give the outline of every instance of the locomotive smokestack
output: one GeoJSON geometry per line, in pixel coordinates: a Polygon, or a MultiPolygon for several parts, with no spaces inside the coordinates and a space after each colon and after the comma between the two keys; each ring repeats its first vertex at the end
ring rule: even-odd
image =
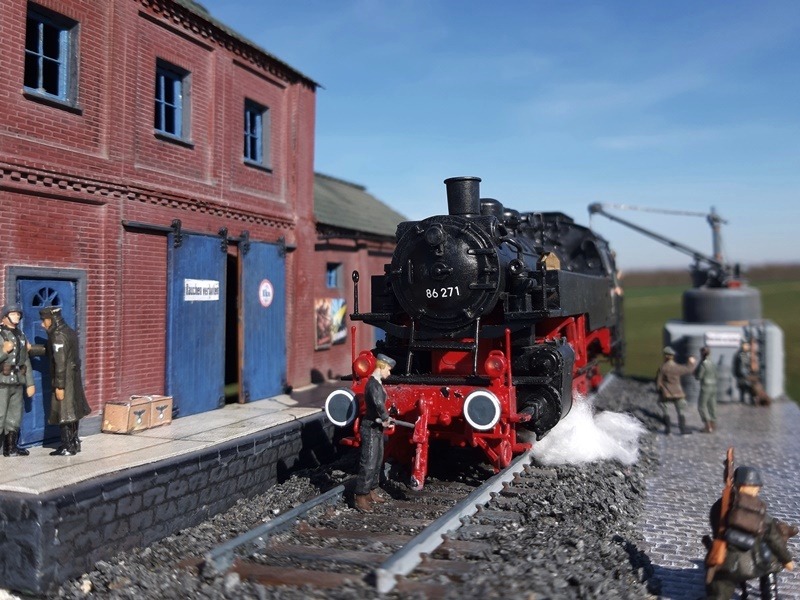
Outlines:
{"type": "Polygon", "coordinates": [[[448,211],[450,215],[458,215],[467,216],[480,214],[480,185],[481,179],[478,177],[455,177],[444,180],[447,189],[448,211]]]}

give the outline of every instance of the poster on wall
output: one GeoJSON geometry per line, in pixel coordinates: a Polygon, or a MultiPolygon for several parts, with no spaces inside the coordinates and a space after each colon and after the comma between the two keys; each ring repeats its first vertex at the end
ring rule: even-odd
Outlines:
{"type": "Polygon", "coordinates": [[[331,298],[321,298],[315,300],[314,304],[316,332],[315,337],[315,349],[322,349],[330,347],[332,342],[331,319],[331,298]]]}
{"type": "Polygon", "coordinates": [[[322,349],[327,348],[334,344],[343,343],[347,338],[346,320],[347,306],[345,298],[319,298],[314,301],[315,319],[315,349],[322,349]]]}
{"type": "Polygon", "coordinates": [[[332,316],[331,327],[333,344],[345,343],[347,336],[346,318],[347,310],[346,300],[343,298],[335,298],[331,300],[331,310],[332,316]]]}

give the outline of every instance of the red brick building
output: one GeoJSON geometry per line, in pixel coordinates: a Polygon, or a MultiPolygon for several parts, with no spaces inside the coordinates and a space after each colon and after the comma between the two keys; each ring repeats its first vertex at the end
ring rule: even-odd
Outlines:
{"type": "MultiPolygon", "coordinates": [[[[383,273],[385,264],[390,262],[395,243],[396,226],[406,218],[387,206],[366,191],[363,186],[316,173],[314,187],[314,212],[317,224],[317,237],[315,246],[316,262],[313,272],[315,333],[312,380],[316,381],[351,373],[352,343],[349,320],[343,317],[354,310],[354,299],[352,274],[355,269],[359,272],[359,309],[363,312],[370,309],[370,275],[383,273]]],[[[383,332],[362,323],[357,323],[356,352],[374,347],[376,336],[383,332]]]]}
{"type": "MultiPolygon", "coordinates": [[[[99,430],[103,404],[137,394],[174,394],[178,416],[211,410],[227,401],[259,399],[310,382],[316,358],[313,318],[316,291],[309,278],[325,276],[315,249],[313,150],[316,82],[224,26],[191,0],[6,0],[0,25],[0,208],[0,282],[6,302],[21,301],[25,310],[23,325],[31,337],[43,339],[36,309],[51,304],[62,306],[66,320],[77,329],[82,344],[85,385],[93,412],[82,427],[99,430]]],[[[49,437],[44,423],[49,397],[46,372],[33,399],[26,401],[22,438],[28,445],[49,437]]],[[[324,360],[319,372],[350,370],[339,360],[324,360]]]]}

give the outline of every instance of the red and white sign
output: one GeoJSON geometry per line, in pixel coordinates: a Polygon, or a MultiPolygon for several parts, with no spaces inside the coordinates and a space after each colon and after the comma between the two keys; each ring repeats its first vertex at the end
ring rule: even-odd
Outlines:
{"type": "Polygon", "coordinates": [[[258,292],[259,300],[262,306],[266,308],[270,306],[273,300],[274,296],[274,291],[272,283],[267,279],[265,279],[260,283],[258,292]]]}

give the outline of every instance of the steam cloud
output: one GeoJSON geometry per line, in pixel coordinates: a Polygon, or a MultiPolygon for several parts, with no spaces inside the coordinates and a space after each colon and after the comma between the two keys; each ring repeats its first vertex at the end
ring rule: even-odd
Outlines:
{"type": "Polygon", "coordinates": [[[609,412],[594,413],[592,402],[586,398],[580,397],[575,401],[569,414],[550,431],[541,441],[534,443],[532,454],[542,465],[579,464],[601,460],[617,460],[626,465],[631,465],[638,460],[638,439],[646,430],[643,424],[636,418],[628,414],[609,412]]]}

